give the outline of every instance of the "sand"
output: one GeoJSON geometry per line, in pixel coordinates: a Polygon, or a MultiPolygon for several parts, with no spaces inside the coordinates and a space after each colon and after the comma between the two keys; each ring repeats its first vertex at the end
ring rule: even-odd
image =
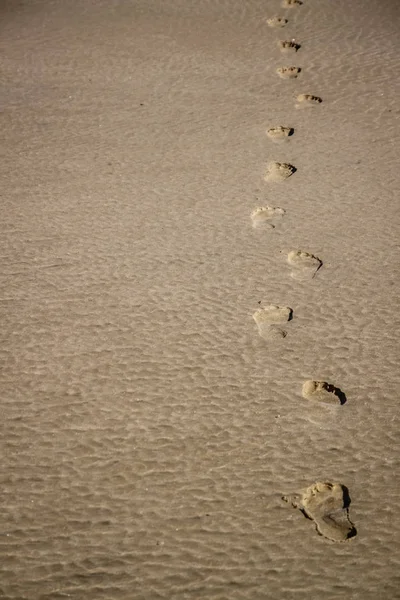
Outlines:
{"type": "Polygon", "coordinates": [[[398,515],[399,439],[398,300],[399,224],[397,164],[398,154],[399,84],[394,80],[398,58],[398,8],[390,1],[304,0],[303,4],[283,9],[280,0],[95,0],[35,0],[16,2],[1,2],[2,161],[1,275],[2,371],[0,382],[2,451],[0,597],[7,599],[142,600],[315,600],[384,600],[399,597],[400,529],[398,515]],[[265,305],[289,307],[294,311],[285,338],[264,340],[251,315],[265,305]],[[345,394],[346,403],[329,405],[303,398],[302,385],[307,381],[330,382],[345,394]],[[309,252],[324,263],[313,278],[294,279],[286,259],[291,251],[309,252]],[[257,207],[278,207],[286,212],[271,227],[253,228],[250,216],[257,207]],[[341,522],[331,535],[331,509],[314,503],[312,490],[339,490],[332,502],[341,522]],[[281,182],[264,181],[268,163],[292,164],[297,171],[281,182]],[[265,132],[274,127],[291,127],[293,134],[274,141],[265,132]],[[297,78],[280,79],[277,68],[300,67],[297,78]],[[281,52],[279,41],[293,40],[302,47],[281,52]],[[286,27],[269,27],[267,18],[288,18],[286,27]],[[296,509],[281,499],[292,495],[303,499],[296,509]],[[323,99],[309,103],[306,95],[323,99]]]}

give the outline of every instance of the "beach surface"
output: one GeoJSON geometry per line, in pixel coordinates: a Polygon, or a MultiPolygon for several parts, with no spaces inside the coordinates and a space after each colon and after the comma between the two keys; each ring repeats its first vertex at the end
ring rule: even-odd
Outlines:
{"type": "Polygon", "coordinates": [[[0,3],[1,125],[1,373],[0,377],[2,481],[0,499],[0,596],[7,600],[318,600],[392,600],[400,597],[399,444],[399,149],[398,6],[389,0],[310,0],[285,8],[279,0],[36,0],[13,2],[0,3]],[[291,131],[278,140],[265,132],[281,125],[291,131]],[[282,53],[279,40],[301,45],[282,53]],[[313,95],[323,102],[309,102],[300,95],[313,95]]]}

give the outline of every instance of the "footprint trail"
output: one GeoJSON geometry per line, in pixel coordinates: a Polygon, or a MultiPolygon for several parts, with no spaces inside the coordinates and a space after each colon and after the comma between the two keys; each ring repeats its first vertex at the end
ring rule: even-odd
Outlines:
{"type": "MultiPolygon", "coordinates": [[[[318,534],[333,542],[344,542],[358,534],[350,519],[349,515],[350,495],[345,485],[328,481],[318,481],[299,494],[283,499],[302,512],[306,517],[314,522],[318,534]]],[[[257,310],[253,315],[260,336],[267,340],[285,338],[288,332],[281,327],[292,319],[292,308],[269,305],[257,310]]],[[[302,397],[316,404],[340,406],[346,402],[346,396],[340,389],[325,381],[309,380],[302,384],[302,397]]],[[[300,281],[311,281],[324,263],[316,255],[300,250],[292,250],[287,256],[287,261],[291,269],[291,278],[300,281]]],[[[281,182],[292,176],[297,170],[292,164],[284,162],[269,162],[264,178],[266,182],[281,182]]],[[[270,228],[274,226],[269,222],[274,218],[274,211],[281,210],[267,206],[255,209],[251,214],[253,228],[270,228]]],[[[281,125],[277,125],[266,130],[267,136],[274,142],[284,142],[294,133],[294,129],[281,125]]],[[[323,102],[321,97],[307,93],[303,93],[296,96],[295,109],[315,108],[323,102]]],[[[302,70],[299,66],[281,66],[275,69],[277,74],[281,79],[297,79],[302,70]]],[[[302,46],[293,39],[279,40],[278,46],[282,54],[295,55],[302,46]]],[[[288,20],[282,17],[275,17],[267,20],[269,27],[280,28],[287,26],[288,20]]],[[[295,9],[302,6],[303,0],[281,0],[281,6],[285,9],[295,9]]]]}

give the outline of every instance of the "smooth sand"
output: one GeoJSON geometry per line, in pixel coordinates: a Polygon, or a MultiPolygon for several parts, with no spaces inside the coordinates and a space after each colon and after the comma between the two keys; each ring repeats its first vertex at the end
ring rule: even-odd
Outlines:
{"type": "Polygon", "coordinates": [[[391,1],[310,0],[286,10],[279,0],[126,0],[1,2],[2,161],[1,276],[2,365],[0,422],[2,446],[0,597],[7,599],[142,600],[393,599],[399,590],[398,450],[399,428],[398,265],[399,261],[398,152],[399,86],[394,77],[398,60],[398,10],[391,1]],[[349,488],[350,516],[358,535],[342,544],[318,535],[313,523],[281,501],[282,495],[303,493],[317,482],[334,482],[349,488]],[[288,336],[275,346],[263,340],[251,316],[261,303],[292,307],[294,316],[288,336]],[[305,380],[334,382],[347,396],[344,406],[327,406],[301,397],[305,380]],[[314,254],[324,262],[314,279],[296,281],[290,275],[287,253],[297,249],[314,254]],[[282,207],[286,212],[275,228],[255,231],[248,216],[259,206],[282,207]],[[278,185],[264,181],[266,165],[274,161],[296,165],[296,173],[278,185]],[[274,126],[294,127],[294,134],[277,145],[265,132],[274,126]],[[300,94],[321,96],[323,102],[307,110],[295,110],[300,94]],[[299,77],[283,81],[275,71],[282,66],[300,66],[299,77]],[[295,39],[302,47],[290,56],[280,52],[278,41],[295,39]],[[267,17],[288,16],[286,28],[268,28],[267,17]]]}

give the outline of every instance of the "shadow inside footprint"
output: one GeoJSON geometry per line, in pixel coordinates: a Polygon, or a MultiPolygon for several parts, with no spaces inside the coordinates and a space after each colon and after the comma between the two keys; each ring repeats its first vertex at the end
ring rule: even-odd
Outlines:
{"type": "Polygon", "coordinates": [[[345,393],[341,390],[339,388],[335,388],[334,392],[339,399],[341,405],[344,405],[347,401],[347,399],[345,393]]]}
{"type": "MultiPolygon", "coordinates": [[[[344,509],[348,510],[350,506],[351,502],[351,500],[349,490],[346,485],[342,485],[343,497],[343,505],[344,509]]],[[[356,536],[357,534],[357,530],[353,523],[350,522],[351,526],[351,528],[348,534],[347,539],[349,539],[356,536]]]]}

